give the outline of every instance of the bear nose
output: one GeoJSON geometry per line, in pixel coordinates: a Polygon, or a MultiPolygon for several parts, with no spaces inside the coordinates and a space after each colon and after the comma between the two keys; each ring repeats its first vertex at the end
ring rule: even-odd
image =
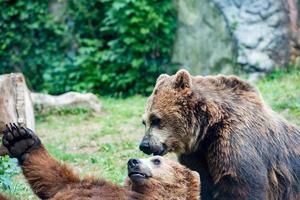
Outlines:
{"type": "Polygon", "coordinates": [[[130,159],[128,162],[128,167],[133,168],[139,165],[140,163],[141,162],[137,159],[130,159]]]}
{"type": "Polygon", "coordinates": [[[140,150],[146,154],[149,155],[152,153],[149,142],[141,142],[140,146],[139,147],[140,150]]]}

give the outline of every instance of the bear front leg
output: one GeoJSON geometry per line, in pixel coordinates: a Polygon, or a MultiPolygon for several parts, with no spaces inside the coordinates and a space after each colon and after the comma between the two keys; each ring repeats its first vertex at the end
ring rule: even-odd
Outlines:
{"type": "Polygon", "coordinates": [[[79,177],[73,173],[71,169],[67,166],[55,160],[47,151],[42,144],[40,140],[36,134],[31,130],[27,128],[21,127],[15,124],[10,124],[4,131],[3,141],[3,145],[7,148],[11,157],[17,158],[22,169],[24,175],[31,186],[32,190],[42,199],[49,199],[53,197],[56,193],[65,187],[69,184],[76,183],[80,181],[79,177]]]}
{"type": "Polygon", "coordinates": [[[39,149],[42,145],[40,140],[34,132],[29,129],[27,129],[23,127],[19,127],[18,125],[14,124],[9,124],[11,125],[6,125],[6,129],[3,132],[3,141],[2,139],[3,144],[8,150],[10,157],[12,157],[18,159],[20,166],[29,154],[31,152],[35,149],[39,149]]]}

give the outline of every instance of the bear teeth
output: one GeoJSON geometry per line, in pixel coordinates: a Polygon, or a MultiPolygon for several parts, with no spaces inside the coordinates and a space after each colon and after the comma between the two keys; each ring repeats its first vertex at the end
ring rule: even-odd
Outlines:
{"type": "Polygon", "coordinates": [[[130,177],[135,175],[145,177],[146,179],[146,175],[142,173],[138,172],[133,172],[129,174],[130,177]]]}

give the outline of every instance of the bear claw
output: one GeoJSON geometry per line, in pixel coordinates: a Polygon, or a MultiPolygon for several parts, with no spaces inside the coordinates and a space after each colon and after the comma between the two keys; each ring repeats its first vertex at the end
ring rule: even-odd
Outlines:
{"type": "Polygon", "coordinates": [[[29,153],[34,149],[38,149],[41,145],[41,141],[33,131],[27,128],[25,128],[21,126],[14,123],[10,123],[9,126],[7,123],[6,128],[3,132],[3,137],[2,142],[4,146],[8,149],[9,153],[10,156],[18,159],[20,163],[22,163],[26,157],[28,153],[29,153]]]}

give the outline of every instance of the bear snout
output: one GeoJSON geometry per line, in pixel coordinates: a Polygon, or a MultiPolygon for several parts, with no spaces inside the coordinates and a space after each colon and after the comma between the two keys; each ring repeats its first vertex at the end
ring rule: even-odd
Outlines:
{"type": "Polygon", "coordinates": [[[153,153],[151,150],[149,141],[143,140],[142,141],[139,146],[139,149],[146,154],[149,155],[153,153]]]}
{"type": "Polygon", "coordinates": [[[149,141],[150,140],[145,139],[144,138],[140,144],[139,149],[146,154],[149,155],[154,154],[152,155],[157,155],[162,156],[166,154],[167,152],[168,154],[167,146],[165,144],[161,144],[151,145],[149,141]]]}
{"type": "Polygon", "coordinates": [[[128,164],[128,168],[135,168],[136,167],[141,163],[139,159],[133,159],[135,158],[131,159],[130,159],[127,164],[128,164]]]}
{"type": "Polygon", "coordinates": [[[152,148],[153,150],[153,154],[154,156],[159,155],[157,156],[162,156],[168,153],[167,146],[164,144],[159,145],[161,146],[156,146],[152,148]]]}
{"type": "Polygon", "coordinates": [[[142,160],[138,159],[130,159],[127,164],[128,170],[128,176],[132,182],[133,181],[136,185],[137,184],[145,183],[145,181],[152,177],[150,168],[146,165],[148,164],[143,163],[142,160]]]}

